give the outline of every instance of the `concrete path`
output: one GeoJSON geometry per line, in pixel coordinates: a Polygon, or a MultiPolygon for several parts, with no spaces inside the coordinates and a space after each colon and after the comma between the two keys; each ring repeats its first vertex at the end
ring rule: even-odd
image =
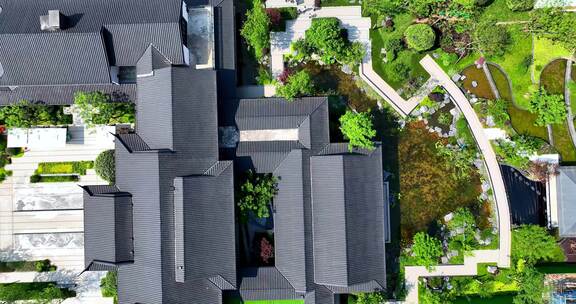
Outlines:
{"type": "Polygon", "coordinates": [[[569,85],[571,81],[572,66],[573,60],[568,58],[565,73],[565,90],[564,94],[567,111],[567,121],[571,138],[572,139],[573,147],[576,148],[576,130],[574,124],[574,113],[572,113],[571,102],[571,93],[569,85]]]}

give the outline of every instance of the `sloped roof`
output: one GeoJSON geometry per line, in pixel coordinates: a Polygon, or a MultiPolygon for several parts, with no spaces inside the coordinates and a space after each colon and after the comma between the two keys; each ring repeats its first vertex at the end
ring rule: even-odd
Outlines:
{"type": "Polygon", "coordinates": [[[154,70],[153,75],[138,78],[137,133],[152,149],[167,149],[184,152],[190,157],[200,159],[208,156],[212,158],[216,157],[218,150],[216,75],[214,71],[204,70],[196,70],[192,67],[177,67],[173,66],[154,70]]]}
{"type": "Polygon", "coordinates": [[[102,0],[73,1],[63,0],[38,1],[30,0],[0,0],[3,15],[0,19],[0,59],[5,73],[0,79],[0,85],[27,85],[102,84],[111,82],[108,66],[134,66],[150,44],[155,45],[174,64],[184,64],[183,40],[181,35],[180,22],[182,5],[180,0],[153,0],[149,1],[127,0],[106,1],[102,0]],[[61,30],[56,32],[43,32],[40,28],[40,16],[47,14],[49,10],[59,10],[62,15],[61,30]]]}
{"type": "Polygon", "coordinates": [[[562,237],[576,237],[576,166],[563,166],[559,168],[559,174],[557,177],[558,216],[559,228],[559,235],[562,237]]]}
{"type": "Polygon", "coordinates": [[[243,268],[239,270],[239,293],[243,300],[260,300],[264,299],[271,300],[279,300],[294,299],[298,298],[298,294],[294,290],[294,289],[289,282],[280,272],[276,267],[258,267],[256,268],[243,268]]]}
{"type": "Polygon", "coordinates": [[[385,288],[385,259],[383,255],[385,244],[385,201],[383,187],[381,151],[378,147],[370,156],[356,155],[328,155],[311,157],[313,231],[314,253],[314,270],[316,283],[325,285],[347,287],[373,280],[385,288]]]}
{"type": "Polygon", "coordinates": [[[111,82],[106,52],[100,32],[91,32],[87,33],[54,33],[32,34],[0,34],[0,60],[6,73],[0,78],[0,85],[24,84],[31,85],[78,84],[94,84],[111,82]]]}
{"type": "Polygon", "coordinates": [[[133,257],[132,228],[132,203],[130,195],[119,191],[113,187],[108,188],[91,186],[85,189],[84,200],[84,221],[85,231],[84,235],[85,243],[85,263],[88,268],[92,262],[101,262],[116,263],[132,261],[133,257]]]}

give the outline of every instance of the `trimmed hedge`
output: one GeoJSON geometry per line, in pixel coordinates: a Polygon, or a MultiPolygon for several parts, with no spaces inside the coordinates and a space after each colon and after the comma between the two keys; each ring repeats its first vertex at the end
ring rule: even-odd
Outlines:
{"type": "Polygon", "coordinates": [[[79,176],[75,175],[62,175],[48,176],[36,175],[37,174],[30,176],[30,182],[33,183],[42,183],[63,182],[75,182],[79,181],[79,176]]]}
{"type": "Polygon", "coordinates": [[[39,163],[38,167],[35,173],[39,175],[44,174],[76,174],[85,175],[87,169],[90,169],[94,167],[94,162],[90,161],[79,161],[75,162],[51,162],[39,163]]]}
{"type": "Polygon", "coordinates": [[[97,174],[103,179],[111,183],[115,183],[115,157],[114,150],[106,150],[98,155],[94,164],[94,168],[97,174]]]}

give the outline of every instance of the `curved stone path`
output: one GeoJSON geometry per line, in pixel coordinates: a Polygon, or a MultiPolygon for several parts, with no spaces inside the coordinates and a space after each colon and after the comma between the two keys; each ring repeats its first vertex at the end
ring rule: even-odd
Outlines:
{"type": "Polygon", "coordinates": [[[574,124],[574,117],[572,112],[571,103],[571,93],[570,89],[569,84],[571,80],[572,64],[572,60],[568,58],[565,73],[565,90],[564,94],[567,111],[567,120],[569,132],[572,140],[573,145],[576,149],[576,130],[574,124]]]}

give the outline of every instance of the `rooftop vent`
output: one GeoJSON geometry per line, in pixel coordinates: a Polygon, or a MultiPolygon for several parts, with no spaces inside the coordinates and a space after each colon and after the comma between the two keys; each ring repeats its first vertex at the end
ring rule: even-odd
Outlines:
{"type": "Polygon", "coordinates": [[[62,20],[63,22],[63,17],[60,12],[59,10],[48,10],[48,15],[44,15],[40,16],[40,22],[41,30],[44,31],[57,31],[61,30],[62,20]]]}

